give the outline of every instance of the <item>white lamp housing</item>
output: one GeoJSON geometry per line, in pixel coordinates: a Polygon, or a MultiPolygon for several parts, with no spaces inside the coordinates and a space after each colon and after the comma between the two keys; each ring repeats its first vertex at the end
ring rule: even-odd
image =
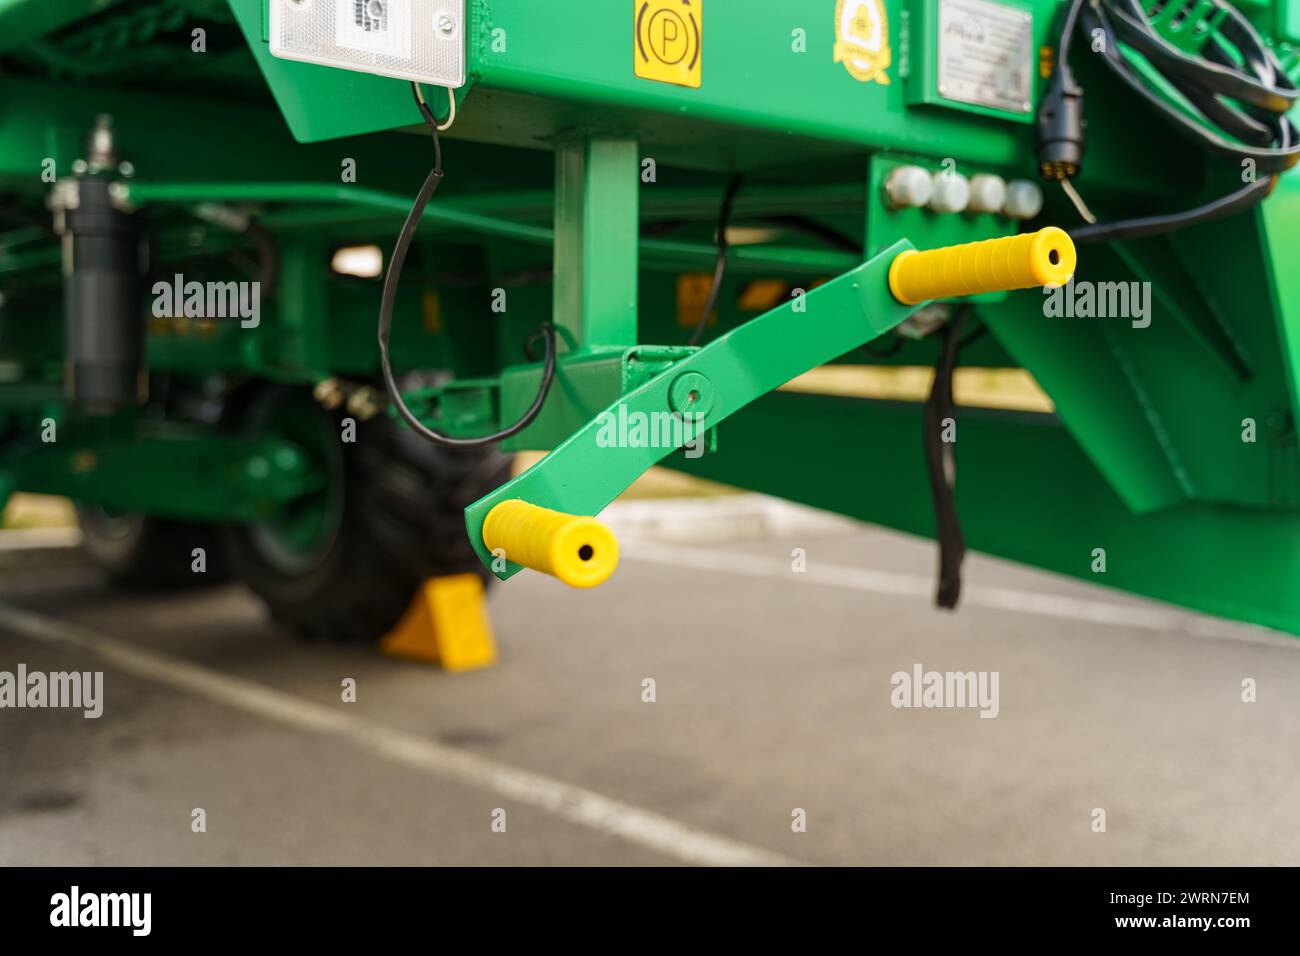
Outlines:
{"type": "Polygon", "coordinates": [[[453,88],[461,87],[466,81],[465,0],[270,0],[270,52],[277,57],[453,88]]]}

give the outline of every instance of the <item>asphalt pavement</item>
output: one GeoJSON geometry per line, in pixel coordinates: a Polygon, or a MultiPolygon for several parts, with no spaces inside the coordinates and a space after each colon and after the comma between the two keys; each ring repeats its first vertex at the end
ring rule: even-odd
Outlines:
{"type": "Polygon", "coordinates": [[[0,671],[103,671],[103,716],[87,720],[79,710],[0,709],[0,864],[943,864],[1298,865],[1300,854],[1300,641],[1267,631],[1213,620],[980,556],[969,558],[965,606],[953,614],[931,608],[932,544],[860,524],[790,522],[699,540],[642,526],[623,540],[624,561],[608,585],[585,593],[529,572],[493,589],[489,604],[502,659],[493,669],[460,675],[382,656],[369,646],[303,643],[277,630],[239,585],[163,596],[116,593],[70,550],[28,558],[21,548],[0,555],[0,671]],[[900,678],[920,671],[998,677],[988,706],[900,706],[900,678]],[[345,679],[355,680],[356,702],[342,700],[345,679]],[[1254,681],[1255,701],[1243,701],[1243,681],[1254,681]]]}

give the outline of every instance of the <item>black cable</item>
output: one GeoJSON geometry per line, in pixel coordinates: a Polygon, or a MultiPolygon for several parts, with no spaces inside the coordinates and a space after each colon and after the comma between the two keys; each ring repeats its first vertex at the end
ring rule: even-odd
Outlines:
{"type": "Polygon", "coordinates": [[[538,339],[543,337],[545,333],[545,329],[539,329],[526,339],[523,345],[522,350],[525,357],[528,362],[536,362],[536,357],[534,351],[534,344],[538,339]]]}
{"type": "Polygon", "coordinates": [[[1172,232],[1191,225],[1213,221],[1245,210],[1261,202],[1271,191],[1277,180],[1271,176],[1246,185],[1241,189],[1199,207],[1171,214],[1135,218],[1109,223],[1097,223],[1073,228],[1067,231],[1075,243],[1082,243],[1139,238],[1172,232]]]}
{"type": "Polygon", "coordinates": [[[1075,85],[1068,61],[1070,41],[1079,27],[1091,36],[1100,30],[1102,43],[1092,45],[1110,71],[1184,135],[1211,152],[1241,163],[1250,160],[1262,178],[1201,206],[1169,214],[1085,225],[1069,231],[1075,242],[1091,242],[1162,234],[1244,211],[1265,198],[1274,186],[1274,176],[1300,162],[1300,136],[1286,115],[1300,95],[1254,27],[1227,0],[1215,0],[1207,20],[1224,13],[1215,33],[1206,40],[1201,57],[1188,54],[1168,42],[1153,29],[1139,0],[1071,0],[1058,44],[1058,64],[1041,103],[1038,117],[1040,165],[1045,178],[1068,179],[1078,175],[1083,153],[1082,89],[1075,85]],[[1122,52],[1121,44],[1139,53],[1200,115],[1199,123],[1152,88],[1122,52]]]}
{"type": "Polygon", "coordinates": [[[726,238],[726,233],[731,217],[735,197],[743,179],[742,174],[736,174],[731,179],[726,189],[720,209],[717,233],[717,258],[709,297],[698,322],[687,343],[690,346],[697,346],[702,338],[706,329],[709,317],[715,306],[720,291],[725,270],[729,245],[726,238]]]}
{"type": "MultiPolygon", "coordinates": [[[[935,600],[936,606],[947,609],[955,608],[959,599],[962,581],[961,570],[966,548],[955,504],[955,463],[952,442],[945,442],[942,435],[944,418],[955,418],[955,403],[953,397],[953,374],[963,342],[959,336],[961,327],[970,309],[963,306],[943,329],[940,349],[930,394],[924,406],[924,430],[923,441],[936,525],[936,537],[939,547],[939,575],[935,600]]],[[[964,342],[971,342],[979,335],[978,331],[964,342]]]]}
{"type": "Polygon", "coordinates": [[[829,226],[807,216],[792,214],[773,214],[757,217],[761,221],[791,229],[821,240],[829,246],[860,255],[863,249],[862,243],[829,226]]]}
{"type": "Polygon", "coordinates": [[[1058,44],[1057,64],[1065,63],[1068,59],[1071,43],[1081,8],[1085,0],[1072,0],[1066,14],[1058,44]]]}
{"type": "Polygon", "coordinates": [[[435,150],[435,165],[422,186],[398,236],[385,277],[379,319],[378,340],[383,377],[390,396],[400,416],[411,429],[434,444],[450,447],[476,447],[499,441],[517,434],[531,424],[540,412],[554,379],[556,363],[556,338],[554,326],[549,322],[543,324],[542,331],[546,339],[546,350],[540,388],[533,402],[520,419],[510,426],[490,435],[471,438],[454,438],[429,429],[406,406],[392,372],[389,354],[389,340],[393,308],[402,271],[409,248],[420,219],[443,177],[441,150],[436,119],[424,101],[417,83],[411,85],[418,106],[431,132],[435,150]]]}

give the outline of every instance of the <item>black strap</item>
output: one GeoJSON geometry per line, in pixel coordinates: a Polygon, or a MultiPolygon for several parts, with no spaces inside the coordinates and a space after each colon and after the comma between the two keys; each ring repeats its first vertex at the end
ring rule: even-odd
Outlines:
{"type": "Polygon", "coordinates": [[[944,419],[952,418],[955,424],[955,405],[952,392],[953,374],[960,346],[960,329],[968,311],[963,308],[942,328],[940,350],[931,391],[924,408],[924,444],[936,524],[936,536],[939,546],[939,578],[935,601],[937,607],[952,609],[957,605],[961,588],[961,568],[966,549],[956,509],[954,490],[955,484],[954,442],[943,442],[944,419]]]}

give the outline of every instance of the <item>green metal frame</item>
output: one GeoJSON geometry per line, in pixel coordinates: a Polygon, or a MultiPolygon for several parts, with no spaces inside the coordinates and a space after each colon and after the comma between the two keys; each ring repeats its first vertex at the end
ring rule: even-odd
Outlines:
{"type": "MultiPolygon", "coordinates": [[[[400,370],[451,369],[450,381],[406,396],[428,423],[466,437],[515,421],[537,393],[542,367],[521,348],[543,320],[557,324],[561,352],[550,400],[507,449],[554,449],[541,463],[467,510],[467,527],[477,548],[483,513],[506,496],[577,513],[595,513],[656,462],[923,534],[933,533],[916,407],[768,392],[822,363],[932,365],[934,340],[906,341],[887,359],[857,349],[909,315],[885,293],[883,270],[893,253],[1012,234],[1021,226],[1004,216],[890,208],[882,185],[898,165],[1034,177],[1031,123],[936,96],[931,0],[883,0],[895,62],[888,83],[859,82],[835,58],[834,0],[797,5],[703,0],[704,83],[697,89],[646,80],[633,73],[631,2],[572,0],[562,13],[535,0],[472,0],[466,36],[470,80],[455,93],[459,117],[443,138],[448,176],[421,224],[395,310],[393,352],[400,370]],[[689,349],[675,300],[678,273],[713,271],[717,209],[731,175],[745,173],[735,218],[772,234],[753,244],[732,244],[717,313],[703,348],[689,349]],[[603,448],[597,440],[602,411],[675,412],[674,389],[710,404],[703,424],[714,451],[693,462],[669,448],[603,448]],[[760,315],[738,307],[740,288],[758,278],[812,290],[760,315]],[[862,242],[858,253],[771,221],[796,214],[862,242]],[[497,288],[510,295],[504,314],[490,308],[497,288]],[[800,449],[773,461],[774,441],[800,449]]],[[[958,505],[972,547],[1152,596],[1300,633],[1295,581],[1300,504],[1300,256],[1300,179],[1285,176],[1260,210],[1164,238],[1082,249],[1079,281],[1152,283],[1153,323],[1045,318],[1039,292],[984,295],[971,304],[991,334],[962,354],[963,363],[1026,368],[1050,395],[1057,413],[1047,418],[960,409],[958,505]],[[1105,577],[1091,574],[1092,548],[1109,551],[1105,577]],[[1242,442],[1244,421],[1257,423],[1256,441],[1242,442]]],[[[377,282],[332,275],[328,260],[338,246],[375,243],[386,251],[432,156],[405,82],[272,58],[266,38],[266,0],[162,0],[146,6],[85,0],[0,0],[0,192],[44,217],[46,159],[67,178],[96,113],[111,113],[134,174],[120,194],[148,215],[157,258],[166,269],[227,273],[245,240],[199,222],[195,210],[213,202],[251,212],[278,238],[283,264],[280,286],[257,327],[159,320],[148,338],[148,368],[193,388],[224,375],[310,386],[329,376],[374,382],[377,282]],[[209,28],[211,52],[195,57],[183,41],[194,23],[209,28]],[[357,183],[340,181],[342,160],[356,163],[357,183]]],[[[87,423],[61,402],[60,251],[39,218],[0,233],[0,367],[0,490],[41,490],[174,516],[253,523],[282,515],[329,480],[313,452],[274,432],[234,438],[198,421],[158,429],[140,416],[87,423]],[[60,422],[58,450],[33,443],[45,417],[60,422]]],[[[1240,175],[1194,153],[1159,123],[1124,124],[1132,102],[1091,57],[1075,64],[1089,97],[1088,163],[1077,185],[1102,217],[1186,207],[1222,194],[1240,175]]],[[[1271,36],[1286,68],[1296,74],[1297,0],[1242,0],[1242,11],[1271,36]]],[[[1033,15],[1035,44],[1050,43],[1060,0],[1008,0],[1033,15]]],[[[1064,196],[1049,190],[1042,224],[1077,221],[1064,196]]]]}

